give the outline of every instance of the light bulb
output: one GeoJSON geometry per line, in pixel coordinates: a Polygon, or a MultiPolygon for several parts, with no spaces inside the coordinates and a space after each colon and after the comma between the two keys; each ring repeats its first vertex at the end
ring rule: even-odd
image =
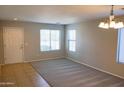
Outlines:
{"type": "Polygon", "coordinates": [[[97,27],[104,28],[105,23],[104,22],[100,22],[99,26],[97,27]]]}
{"type": "Polygon", "coordinates": [[[115,21],[110,21],[110,25],[109,26],[110,28],[114,28],[115,26],[115,21]]]}
{"type": "Polygon", "coordinates": [[[114,28],[116,29],[123,28],[124,26],[123,22],[120,22],[116,23],[116,24],[114,28]]]}
{"type": "Polygon", "coordinates": [[[107,29],[109,28],[109,24],[107,23],[105,23],[104,28],[107,29]]]}

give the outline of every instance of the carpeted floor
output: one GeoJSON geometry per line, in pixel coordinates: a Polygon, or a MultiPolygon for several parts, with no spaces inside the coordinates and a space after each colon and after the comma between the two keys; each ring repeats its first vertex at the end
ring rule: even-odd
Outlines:
{"type": "Polygon", "coordinates": [[[31,63],[34,69],[46,80],[49,84],[50,85],[54,87],[109,87],[124,86],[124,80],[114,76],[101,72],[89,67],[83,65],[72,61],[67,59],[56,59],[54,60],[50,60],[38,62],[33,62],[31,63]]]}

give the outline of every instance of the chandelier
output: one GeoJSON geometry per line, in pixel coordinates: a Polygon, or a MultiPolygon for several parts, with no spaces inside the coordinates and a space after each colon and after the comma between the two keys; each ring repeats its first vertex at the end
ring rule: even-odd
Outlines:
{"type": "Polygon", "coordinates": [[[124,23],[121,21],[116,20],[114,14],[113,13],[113,9],[114,5],[113,6],[112,4],[111,13],[108,20],[100,22],[98,26],[99,27],[105,29],[113,28],[116,29],[123,28],[124,27],[124,23]]]}

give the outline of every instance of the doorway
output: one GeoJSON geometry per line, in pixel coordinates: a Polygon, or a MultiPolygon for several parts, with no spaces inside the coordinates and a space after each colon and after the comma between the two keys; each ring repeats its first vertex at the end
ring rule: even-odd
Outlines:
{"type": "Polygon", "coordinates": [[[3,32],[4,36],[3,34],[4,38],[4,58],[5,64],[20,63],[24,62],[23,61],[24,51],[24,29],[23,28],[15,27],[4,27],[4,34],[3,32]]]}

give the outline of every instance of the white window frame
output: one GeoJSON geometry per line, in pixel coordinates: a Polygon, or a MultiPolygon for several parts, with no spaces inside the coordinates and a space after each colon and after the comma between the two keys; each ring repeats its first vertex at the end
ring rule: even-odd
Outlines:
{"type": "Polygon", "coordinates": [[[41,29],[40,32],[40,51],[43,52],[58,51],[61,49],[61,31],[60,30],[52,29],[41,29]],[[42,42],[41,37],[41,31],[43,30],[49,30],[50,32],[50,38],[49,36],[50,44],[50,50],[42,50],[41,46],[42,47],[41,45],[41,40],[42,42]],[[51,40],[52,42],[51,37],[51,31],[55,31],[53,30],[58,31],[59,31],[59,49],[52,49],[51,46],[51,40]]]}
{"type": "Polygon", "coordinates": [[[117,50],[117,58],[116,59],[117,63],[122,64],[124,64],[124,62],[121,62],[119,58],[120,56],[120,48],[121,40],[120,42],[121,38],[121,35],[122,29],[124,30],[124,28],[123,28],[120,29],[118,31],[118,37],[117,50]]]}
{"type": "Polygon", "coordinates": [[[68,51],[72,52],[76,52],[76,30],[68,30],[68,47],[68,51]],[[69,37],[69,35],[71,31],[75,31],[75,40],[71,40],[69,37]],[[75,42],[75,50],[71,50],[70,48],[70,44],[69,44],[71,41],[75,42]]]}

